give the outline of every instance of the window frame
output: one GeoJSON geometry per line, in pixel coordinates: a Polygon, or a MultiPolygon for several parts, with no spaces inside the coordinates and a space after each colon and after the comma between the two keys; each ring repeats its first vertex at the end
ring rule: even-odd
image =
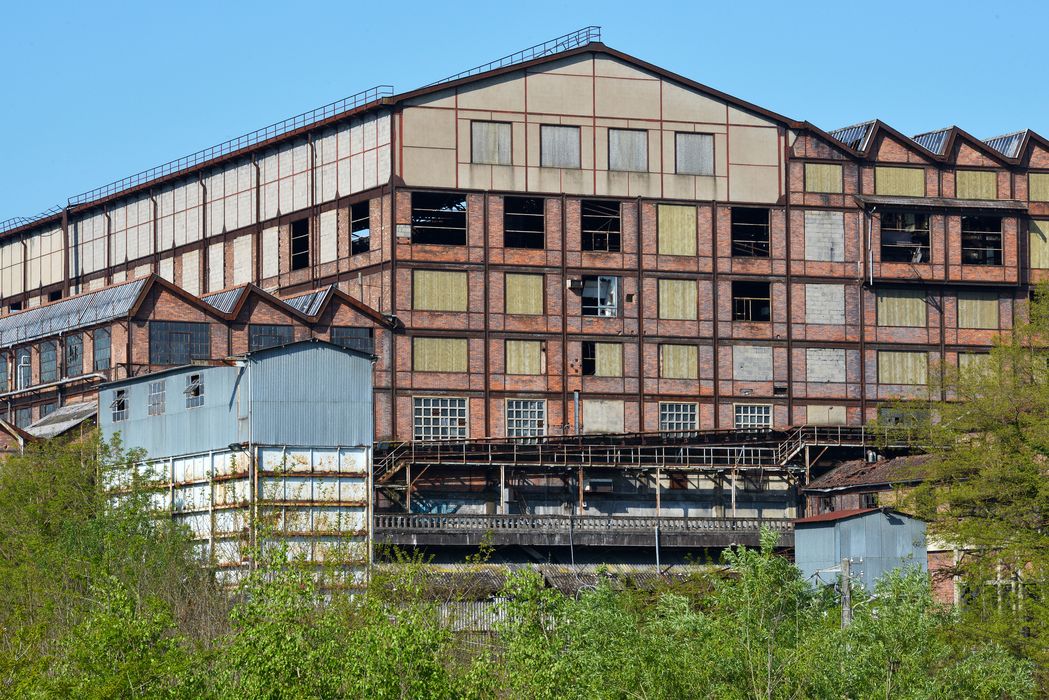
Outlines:
{"type": "Polygon", "coordinates": [[[890,210],[882,213],[879,219],[879,258],[882,263],[931,264],[931,224],[930,217],[927,213],[898,210],[890,210]],[[909,216],[915,217],[916,225],[919,218],[924,218],[924,229],[916,227],[912,232],[903,227],[902,219],[909,216]],[[911,259],[895,259],[886,256],[886,252],[894,250],[912,250],[911,259]],[[912,240],[910,244],[897,242],[886,244],[886,232],[892,232],[892,237],[902,239],[909,233],[912,240]],[[897,217],[902,221],[895,226],[886,226],[886,217],[897,217]],[[924,237],[919,235],[916,242],[915,235],[924,233],[924,237]],[[920,242],[920,238],[924,238],[924,243],[920,242]]]}
{"type": "Polygon", "coordinates": [[[83,350],[84,342],[84,338],[82,333],[74,333],[65,337],[63,341],[63,354],[64,358],[63,365],[64,374],[68,378],[78,377],[84,374],[84,354],[83,350]]]}
{"type": "MultiPolygon", "coordinates": [[[[412,428],[413,442],[451,441],[464,440],[469,438],[470,403],[467,397],[458,396],[412,395],[412,407],[413,413],[412,428]],[[451,401],[462,402],[461,408],[462,412],[461,416],[438,416],[439,420],[454,419],[458,421],[458,426],[442,426],[438,424],[427,426],[420,426],[419,422],[420,414],[420,409],[425,410],[428,406],[420,406],[424,402],[448,402],[450,405],[440,406],[429,405],[430,410],[439,409],[451,409],[451,401]],[[425,436],[426,427],[439,429],[444,428],[452,429],[461,434],[449,435],[443,437],[425,436]]],[[[453,410],[459,411],[459,407],[453,410]]]]}
{"type": "Polygon", "coordinates": [[[960,219],[960,252],[962,265],[986,267],[999,267],[1003,266],[1004,244],[1003,217],[977,215],[967,216],[962,215],[960,219]],[[978,220],[985,221],[994,220],[998,222],[998,231],[971,229],[966,229],[967,221],[971,227],[972,222],[978,220]],[[993,261],[974,261],[966,259],[967,252],[983,251],[984,255],[993,261]],[[974,236],[980,238],[984,245],[975,247],[971,244],[974,236]],[[987,245],[987,239],[997,237],[997,246],[987,245]],[[967,235],[970,239],[970,245],[966,244],[967,235]],[[987,256],[990,251],[991,255],[987,256]]]}
{"type": "Polygon", "coordinates": [[[771,209],[766,207],[740,207],[732,206],[730,212],[731,257],[738,258],[769,258],[771,250],[771,209]],[[736,221],[737,213],[741,214],[744,212],[764,212],[765,219],[763,224],[746,221],[736,221]],[[737,228],[743,229],[739,233],[754,233],[753,237],[737,236],[737,228]],[[761,231],[765,234],[763,240],[756,233],[761,231]],[[747,252],[748,246],[751,252],[747,252]]]}
{"type": "Polygon", "coordinates": [[[504,430],[506,437],[519,438],[537,438],[547,436],[547,400],[530,398],[515,397],[505,399],[504,406],[504,430]],[[514,414],[522,412],[534,412],[534,416],[521,417],[514,414]],[[520,406],[512,407],[512,404],[532,404],[533,406],[520,406]],[[529,426],[529,419],[536,422],[529,426]]]}
{"type": "Polygon", "coordinates": [[[597,252],[618,253],[622,252],[622,202],[596,199],[580,199],[580,250],[586,252],[597,252]],[[604,231],[597,228],[588,228],[587,223],[589,217],[592,227],[595,220],[603,219],[609,222],[609,229],[604,231]],[[615,215],[591,211],[587,212],[588,208],[607,206],[611,207],[614,203],[616,211],[615,215]],[[602,236],[604,240],[604,246],[597,244],[602,236]],[[614,220],[615,230],[611,230],[611,224],[614,220]]]}
{"type": "Polygon", "coordinates": [[[128,389],[115,389],[112,395],[112,400],[109,407],[111,412],[111,419],[113,423],[126,422],[129,418],[129,411],[130,407],[128,393],[128,389]]]}
{"type": "Polygon", "coordinates": [[[674,131],[674,174],[696,177],[711,177],[716,175],[716,156],[717,150],[715,134],[706,132],[696,132],[674,131]],[[682,170],[680,157],[681,151],[681,136],[689,137],[702,136],[709,137],[710,149],[710,172],[693,172],[682,170]]]}
{"type": "Polygon", "coordinates": [[[93,371],[105,371],[111,369],[111,359],[112,342],[111,331],[107,328],[99,328],[94,331],[92,335],[92,365],[93,371]],[[100,364],[100,357],[105,357],[105,365],[100,364]],[[98,343],[102,338],[106,339],[104,344],[98,343]],[[100,348],[104,348],[105,352],[100,352],[100,348]]]}
{"type": "Polygon", "coordinates": [[[203,407],[205,402],[205,386],[203,373],[192,373],[186,376],[186,386],[183,392],[186,398],[186,409],[191,410],[197,408],[203,407]]]}
{"type": "Polygon", "coordinates": [[[461,246],[467,245],[469,224],[468,203],[466,194],[425,191],[412,191],[410,195],[411,219],[411,241],[413,245],[438,245],[461,246]],[[440,231],[444,233],[450,240],[437,240],[440,231]],[[454,235],[454,242],[449,242],[454,235]]]}
{"type": "Polygon", "coordinates": [[[731,280],[732,321],[736,322],[759,323],[772,323],[771,283],[748,280],[731,280]],[[737,284],[741,290],[744,284],[751,286],[756,290],[756,286],[764,286],[766,290],[766,295],[750,296],[744,296],[737,293],[737,284]],[[755,314],[759,315],[763,307],[767,312],[767,318],[755,318],[755,314]]]}
{"type": "Polygon", "coordinates": [[[580,315],[585,317],[602,318],[619,318],[621,310],[620,293],[621,277],[612,275],[584,275],[581,279],[583,283],[580,298],[580,315]],[[608,284],[610,300],[602,301],[600,296],[602,284],[608,284]],[[588,284],[596,285],[598,296],[587,296],[588,284]],[[596,303],[587,303],[588,298],[597,300],[596,303]]]}
{"type": "Polygon", "coordinates": [[[576,125],[550,124],[540,124],[540,161],[539,166],[542,168],[577,170],[582,168],[582,147],[581,128],[576,125]],[[548,164],[546,150],[543,146],[543,133],[544,129],[574,130],[576,138],[576,160],[575,164],[564,165],[552,164],[548,164]]]}
{"type": "Polygon", "coordinates": [[[159,380],[148,382],[147,389],[147,416],[157,416],[164,415],[166,408],[166,379],[159,379],[159,380]]]}
{"type": "Polygon", "coordinates": [[[46,384],[58,381],[59,377],[58,348],[56,341],[43,341],[38,345],[39,365],[39,384],[46,384]]]}
{"type": "Polygon", "coordinates": [[[248,346],[249,352],[257,351],[289,344],[294,342],[294,332],[295,328],[293,324],[259,324],[249,323],[247,328],[248,334],[248,346]],[[258,344],[259,338],[271,338],[278,342],[266,344],[258,344]]]}
{"type": "Polygon", "coordinates": [[[311,262],[311,233],[310,217],[301,217],[289,222],[289,249],[289,268],[291,272],[309,269],[311,262]]]}
{"type": "Polygon", "coordinates": [[[733,403],[733,425],[735,430],[763,430],[771,429],[773,425],[773,417],[772,413],[773,405],[770,403],[733,403]],[[749,419],[762,417],[758,412],[751,409],[761,409],[767,419],[767,422],[761,423],[749,419]],[[741,417],[748,418],[745,425],[741,425],[741,417]]]}
{"type": "Polygon", "coordinates": [[[606,131],[607,161],[607,168],[609,172],[642,173],[646,173],[650,172],[649,163],[649,133],[647,129],[627,128],[609,127],[606,131]],[[643,168],[621,168],[613,167],[612,160],[612,140],[613,132],[628,132],[641,135],[643,139],[644,149],[644,159],[645,163],[643,168]]]}
{"type": "Polygon", "coordinates": [[[349,255],[353,256],[370,251],[370,235],[371,231],[370,220],[371,199],[350,204],[349,210],[350,228],[349,255]],[[363,206],[365,215],[359,217],[359,210],[363,206]],[[361,221],[366,222],[367,226],[359,227],[361,221]]]}
{"type": "Polygon", "coordinates": [[[680,402],[660,401],[658,405],[658,411],[659,431],[677,433],[699,430],[699,404],[695,402],[680,402]],[[683,424],[683,420],[690,411],[692,420],[691,425],[686,427],[667,427],[673,424],[683,424]],[[683,413],[681,409],[685,409],[683,413]]]}
{"type": "Polygon", "coordinates": [[[503,248],[515,249],[542,250],[546,248],[546,225],[545,198],[539,197],[513,196],[503,196],[503,248]],[[538,204],[539,213],[525,210],[538,204]],[[513,212],[509,205],[513,203],[513,212]],[[522,226],[527,223],[530,227],[522,226]]]}
{"type": "Polygon", "coordinates": [[[194,360],[206,360],[211,358],[211,343],[210,322],[201,322],[153,320],[148,322],[149,360],[151,365],[166,366],[176,366],[189,364],[194,360]],[[185,360],[176,349],[180,347],[174,343],[175,336],[188,336],[185,360]],[[170,336],[162,346],[155,334],[165,333],[170,336]],[[194,340],[194,332],[203,331],[203,338],[198,337],[194,340]]]}
{"type": "Polygon", "coordinates": [[[374,356],[374,329],[369,327],[347,326],[331,326],[329,329],[329,342],[338,346],[363,352],[374,356]],[[341,335],[348,331],[356,331],[353,333],[347,333],[346,338],[341,340],[336,338],[337,335],[341,335]],[[358,343],[352,341],[359,340],[367,338],[367,343],[358,343]],[[360,331],[365,331],[365,333],[360,333],[360,331]]]}
{"type": "Polygon", "coordinates": [[[509,166],[513,165],[513,122],[494,120],[470,120],[470,160],[471,164],[503,166],[509,166]],[[478,160],[477,155],[475,130],[475,126],[480,124],[498,126],[505,126],[509,136],[508,151],[509,159],[505,162],[485,160],[478,160]]]}

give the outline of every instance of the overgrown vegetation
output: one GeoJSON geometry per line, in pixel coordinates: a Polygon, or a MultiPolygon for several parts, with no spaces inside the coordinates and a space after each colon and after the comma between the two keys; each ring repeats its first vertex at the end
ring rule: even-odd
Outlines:
{"type": "Polygon", "coordinates": [[[986,637],[966,637],[956,614],[932,604],[925,575],[907,573],[885,581],[875,598],[857,606],[854,623],[843,631],[835,594],[810,588],[791,564],[773,552],[771,532],[760,551],[735,550],[726,556],[727,570],[686,586],[639,592],[603,584],[572,599],[550,590],[534,572],[516,573],[507,584],[504,622],[490,634],[452,632],[444,623],[439,604],[429,599],[424,564],[409,556],[366,593],[322,592],[315,574],[278,547],[265,551],[235,593],[219,590],[195,560],[191,540],[167,519],[151,516],[147,494],[134,491],[114,505],[98,486],[105,465],[129,459],[118,447],[93,442],[43,445],[0,466],[0,696],[45,698],[793,698],[1034,698],[1033,665],[986,637]]]}

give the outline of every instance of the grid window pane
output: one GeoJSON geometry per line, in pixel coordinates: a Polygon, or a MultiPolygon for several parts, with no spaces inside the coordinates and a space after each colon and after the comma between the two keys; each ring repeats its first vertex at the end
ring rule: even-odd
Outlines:
{"type": "Polygon", "coordinates": [[[58,377],[57,358],[57,348],[54,342],[45,342],[40,345],[40,383],[47,383],[57,381],[58,377]]]}
{"type": "Polygon", "coordinates": [[[331,327],[331,333],[330,338],[332,343],[350,349],[356,350],[370,354],[374,352],[373,332],[371,328],[351,327],[337,327],[331,327]]]}
{"type": "Polygon", "coordinates": [[[150,345],[150,363],[156,365],[181,365],[188,364],[194,359],[206,359],[210,358],[209,325],[204,323],[154,321],[149,323],[150,345]]]}
{"type": "Polygon", "coordinates": [[[581,311],[583,316],[591,316],[614,317],[618,316],[619,278],[608,276],[583,276],[582,305],[581,311]]]}
{"type": "Polygon", "coordinates": [[[109,329],[99,329],[94,332],[93,343],[93,367],[94,371],[100,371],[109,369],[111,360],[111,338],[109,329]]]}
{"type": "Polygon", "coordinates": [[[15,358],[16,388],[21,389],[28,388],[32,382],[32,368],[31,353],[28,347],[17,350],[15,358]]]}
{"type": "Polygon", "coordinates": [[[659,408],[659,431],[675,431],[696,430],[698,426],[698,406],[694,403],[660,403],[659,408]]]}
{"type": "Polygon", "coordinates": [[[293,341],[293,327],[289,325],[273,325],[249,324],[249,350],[254,351],[288,344],[293,341]]]}
{"type": "Polygon", "coordinates": [[[161,380],[162,381],[150,382],[148,388],[148,415],[153,416],[163,415],[165,411],[165,381],[161,380]]]}
{"type": "Polygon", "coordinates": [[[520,399],[514,399],[506,401],[506,433],[508,437],[537,437],[545,434],[545,417],[546,401],[542,400],[520,399]]]}
{"type": "Polygon", "coordinates": [[[201,374],[191,374],[187,379],[187,384],[184,393],[186,397],[186,408],[196,408],[204,405],[204,392],[203,379],[201,374]]]}
{"type": "Polygon", "coordinates": [[[113,398],[110,407],[112,414],[112,422],[119,422],[127,420],[128,416],[128,405],[127,390],[119,389],[113,392],[113,398]]]}
{"type": "Polygon", "coordinates": [[[71,377],[80,376],[83,372],[83,336],[80,334],[75,334],[67,337],[64,342],[65,358],[64,367],[66,376],[71,377]]]}
{"type": "Polygon", "coordinates": [[[32,407],[18,408],[15,413],[15,423],[17,427],[24,428],[28,427],[32,422],[32,407]]]}
{"type": "Polygon", "coordinates": [[[9,390],[9,379],[8,356],[5,354],[0,354],[0,391],[5,392],[9,390]]]}
{"type": "Polygon", "coordinates": [[[734,424],[736,429],[761,428],[768,428],[772,426],[771,415],[771,406],[766,404],[737,404],[734,408],[734,424]]]}
{"type": "Polygon", "coordinates": [[[467,435],[467,403],[465,398],[455,397],[450,398],[438,397],[415,397],[413,401],[413,438],[418,441],[466,439],[467,435]]]}

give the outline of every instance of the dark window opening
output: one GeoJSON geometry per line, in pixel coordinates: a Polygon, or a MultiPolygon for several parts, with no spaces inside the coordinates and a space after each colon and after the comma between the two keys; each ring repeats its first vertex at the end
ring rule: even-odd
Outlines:
{"type": "Polygon", "coordinates": [[[309,219],[305,218],[291,222],[290,235],[291,263],[291,269],[292,271],[308,268],[310,264],[310,232],[309,219]]]}
{"type": "Polygon", "coordinates": [[[736,257],[770,257],[770,213],[768,209],[760,208],[731,208],[731,229],[732,243],[731,256],[736,257]]]}
{"type": "Polygon", "coordinates": [[[819,500],[819,513],[830,513],[835,511],[834,497],[829,496],[822,496],[819,500]]]}
{"type": "Polygon", "coordinates": [[[370,201],[365,201],[350,205],[350,256],[370,251],[370,201]]]}
{"type": "Polygon", "coordinates": [[[48,293],[48,301],[53,302],[62,299],[62,290],[55,290],[48,293]]]}
{"type": "Polygon", "coordinates": [[[672,490],[687,490],[689,485],[688,473],[682,472],[671,472],[669,475],[669,488],[672,490]]]}
{"type": "Polygon", "coordinates": [[[374,349],[373,332],[371,328],[347,327],[332,327],[330,337],[332,343],[350,349],[356,350],[370,354],[374,354],[374,349]]]}
{"type": "Polygon", "coordinates": [[[595,376],[596,372],[596,342],[592,341],[582,341],[581,364],[581,374],[584,376],[595,376]]]}
{"type": "Polygon", "coordinates": [[[859,508],[874,508],[878,507],[878,494],[874,492],[859,493],[859,508]]]}
{"type": "Polygon", "coordinates": [[[512,197],[504,197],[504,246],[510,248],[544,249],[545,244],[545,223],[544,200],[540,198],[512,197]]]}
{"type": "Polygon", "coordinates": [[[186,387],[183,392],[186,397],[186,408],[194,408],[203,406],[204,402],[204,392],[202,374],[192,374],[187,377],[186,387]]]}
{"type": "Polygon", "coordinates": [[[886,212],[881,217],[881,262],[927,263],[931,261],[930,246],[929,217],[925,214],[895,212],[886,212]]]}
{"type": "Polygon", "coordinates": [[[417,244],[452,245],[466,245],[467,212],[465,195],[417,192],[411,194],[412,200],[412,243],[417,244]]]}
{"type": "Polygon", "coordinates": [[[112,422],[119,422],[127,420],[128,416],[128,405],[127,390],[123,389],[114,391],[113,400],[110,405],[112,413],[112,422]]]}
{"type": "Polygon", "coordinates": [[[205,323],[153,321],[149,325],[150,347],[150,363],[154,365],[185,365],[196,359],[208,359],[210,355],[210,342],[209,325],[205,323]]]}
{"type": "Polygon", "coordinates": [[[93,367],[94,371],[108,370],[110,367],[111,338],[109,329],[99,329],[94,332],[93,343],[93,367]]]}
{"type": "Polygon", "coordinates": [[[914,428],[919,427],[927,422],[929,418],[929,410],[920,408],[878,408],[878,422],[885,426],[890,426],[908,428],[914,428]]]}
{"type": "Polygon", "coordinates": [[[40,345],[40,383],[48,383],[57,381],[58,377],[57,349],[54,342],[45,342],[40,345]]]}
{"type": "Polygon", "coordinates": [[[79,334],[75,334],[67,337],[64,342],[65,358],[64,365],[66,377],[75,377],[83,374],[83,336],[79,334]]]}
{"type": "Polygon", "coordinates": [[[618,316],[619,278],[610,276],[584,276],[583,280],[582,299],[582,316],[614,317],[618,316]]]}
{"type": "Polygon", "coordinates": [[[20,301],[16,301],[9,304],[9,312],[13,313],[23,310],[23,303],[20,301]]]}
{"type": "Polygon", "coordinates": [[[293,327],[289,325],[273,325],[249,324],[249,352],[287,344],[293,342],[293,327]]]}
{"type": "Polygon", "coordinates": [[[742,321],[767,322],[771,320],[771,309],[770,286],[767,282],[753,282],[733,281],[732,286],[733,320],[742,321]]]}
{"type": "Polygon", "coordinates": [[[619,202],[611,202],[599,200],[581,200],[581,247],[583,251],[620,252],[621,248],[621,206],[619,202]]]}
{"type": "Polygon", "coordinates": [[[962,264],[971,265],[1002,265],[1002,244],[1001,219],[996,217],[974,216],[963,216],[961,220],[961,230],[962,264]]]}

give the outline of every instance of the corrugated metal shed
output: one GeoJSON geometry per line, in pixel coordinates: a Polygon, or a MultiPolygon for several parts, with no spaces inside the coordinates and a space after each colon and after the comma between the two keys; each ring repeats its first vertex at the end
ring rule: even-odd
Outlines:
{"type": "Polygon", "coordinates": [[[949,135],[954,127],[946,127],[946,128],[917,135],[912,137],[914,141],[926,149],[939,155],[943,155],[943,151],[949,135]]]}
{"type": "Polygon", "coordinates": [[[851,148],[858,150],[864,150],[867,146],[867,141],[872,131],[875,124],[875,120],[865,122],[828,132],[831,136],[845,144],[851,148]]]}
{"type": "Polygon", "coordinates": [[[71,331],[126,316],[134,305],[149,278],[145,278],[81,295],[0,318],[0,347],[7,347],[48,336],[71,331]]]}
{"type": "Polygon", "coordinates": [[[983,141],[989,146],[1003,155],[1010,158],[1015,158],[1019,157],[1019,150],[1029,130],[1024,129],[1020,131],[991,138],[983,141]]]}
{"type": "Polygon", "coordinates": [[[40,419],[26,428],[26,432],[35,437],[45,439],[58,436],[96,417],[98,404],[94,401],[66,405],[58,408],[48,415],[40,419]]]}
{"type": "Polygon", "coordinates": [[[246,287],[242,286],[202,297],[203,301],[219,311],[223,313],[230,313],[236,305],[242,294],[246,292],[246,287]]]}
{"type": "Polygon", "coordinates": [[[332,287],[328,286],[321,289],[311,291],[304,294],[293,297],[280,299],[285,303],[302,313],[308,316],[314,316],[319,313],[324,302],[331,288],[332,287]]]}

